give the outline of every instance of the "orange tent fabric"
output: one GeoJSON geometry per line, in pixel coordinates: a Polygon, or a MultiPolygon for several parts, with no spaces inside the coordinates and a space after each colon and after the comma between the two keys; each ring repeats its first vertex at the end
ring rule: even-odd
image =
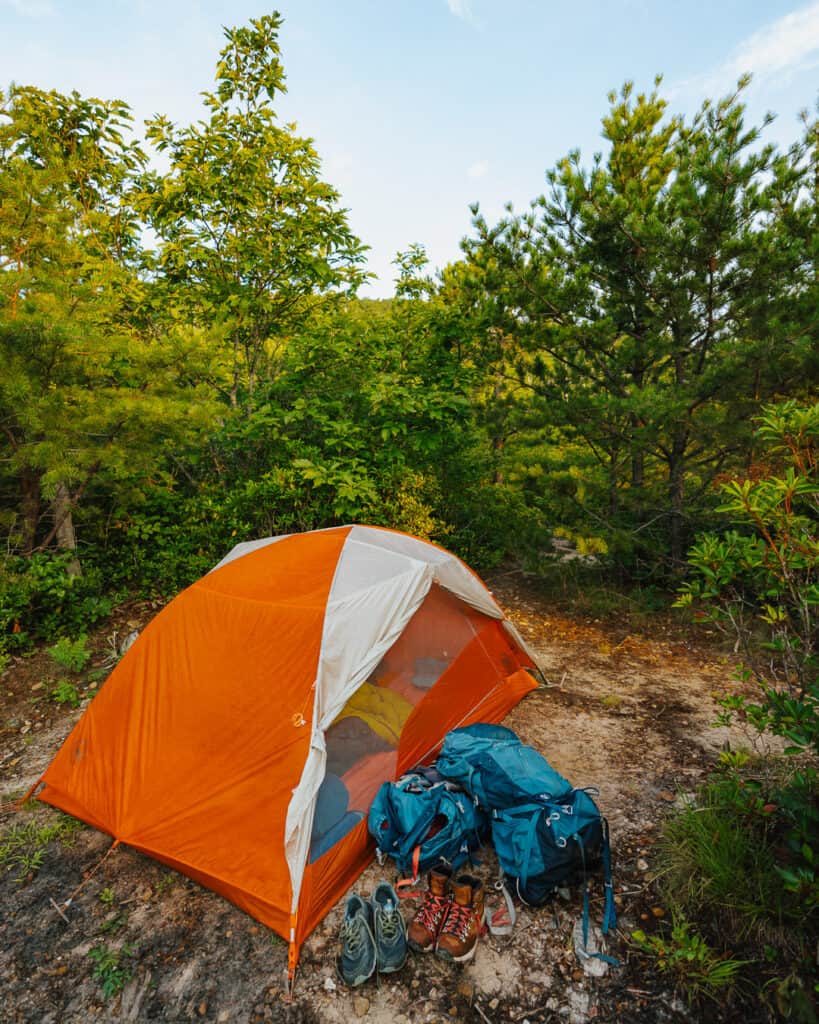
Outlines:
{"type": "Polygon", "coordinates": [[[371,859],[374,850],[360,813],[333,824],[347,831],[324,853],[315,843],[324,783],[332,776],[336,792],[350,795],[349,811],[365,809],[381,782],[432,756],[449,729],[473,721],[499,721],[536,683],[527,671],[534,663],[479,580],[455,557],[425,542],[391,531],[355,526],[278,538],[237,548],[221,565],[179,595],[150,623],[107,680],[45,772],[39,797],[219,892],[290,942],[292,976],[303,940],[371,859]],[[371,717],[391,701],[375,701],[370,711],[348,702],[365,682],[394,691],[393,704],[407,709],[399,739],[371,717]]]}

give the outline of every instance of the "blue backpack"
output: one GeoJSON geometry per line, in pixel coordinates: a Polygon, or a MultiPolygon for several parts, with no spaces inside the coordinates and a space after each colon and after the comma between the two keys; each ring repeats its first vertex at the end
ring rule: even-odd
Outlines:
{"type": "Polygon", "coordinates": [[[587,871],[602,864],[606,895],[602,930],[604,934],[616,923],[611,874],[608,827],[592,797],[596,790],[574,789],[537,751],[522,744],[514,732],[501,726],[480,723],[447,733],[436,767],[441,774],[459,783],[490,816],[492,839],[505,880],[515,889],[526,904],[538,906],[546,902],[560,886],[582,881],[584,893],[584,936],[587,929],[588,897],[585,883],[587,871]]]}
{"type": "Polygon", "coordinates": [[[456,869],[467,860],[471,852],[481,846],[482,834],[486,832],[487,819],[468,794],[430,769],[422,768],[404,775],[396,783],[384,782],[376,794],[369,812],[368,827],[379,850],[393,858],[401,872],[413,878],[444,861],[456,869]]]}
{"type": "Polygon", "coordinates": [[[485,723],[476,724],[451,731],[446,735],[436,766],[441,775],[457,783],[475,798],[479,805],[488,811],[515,806],[534,800],[553,800],[573,790],[571,784],[550,766],[542,756],[532,748],[523,744],[513,731],[503,726],[485,723]]]}

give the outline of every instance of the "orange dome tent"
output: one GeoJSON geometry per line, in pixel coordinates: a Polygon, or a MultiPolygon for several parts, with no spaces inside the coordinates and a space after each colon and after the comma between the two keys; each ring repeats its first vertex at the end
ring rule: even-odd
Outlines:
{"type": "Polygon", "coordinates": [[[458,558],[434,545],[398,532],[363,526],[349,526],[238,545],[214,570],[177,596],[145,629],[93,700],[45,772],[39,797],[215,890],[289,941],[291,980],[302,942],[374,855],[365,815],[379,784],[432,757],[449,729],[476,721],[498,722],[535,685],[531,657],[485,586],[458,558]]]}

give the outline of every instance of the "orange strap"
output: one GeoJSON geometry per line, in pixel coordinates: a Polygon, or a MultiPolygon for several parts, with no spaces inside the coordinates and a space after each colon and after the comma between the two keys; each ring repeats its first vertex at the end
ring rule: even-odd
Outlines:
{"type": "Polygon", "coordinates": [[[401,879],[395,884],[395,890],[399,898],[411,898],[420,894],[420,891],[410,888],[415,886],[419,878],[420,844],[414,848],[412,856],[412,877],[401,879]]]}

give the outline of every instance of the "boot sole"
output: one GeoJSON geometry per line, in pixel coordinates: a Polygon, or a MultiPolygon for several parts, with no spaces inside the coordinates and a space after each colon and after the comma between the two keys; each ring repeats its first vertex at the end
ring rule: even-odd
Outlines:
{"type": "Polygon", "coordinates": [[[458,963],[465,963],[469,962],[475,957],[477,946],[477,941],[469,952],[461,956],[454,956],[449,952],[442,950],[436,950],[438,957],[446,961],[458,963]]]}

